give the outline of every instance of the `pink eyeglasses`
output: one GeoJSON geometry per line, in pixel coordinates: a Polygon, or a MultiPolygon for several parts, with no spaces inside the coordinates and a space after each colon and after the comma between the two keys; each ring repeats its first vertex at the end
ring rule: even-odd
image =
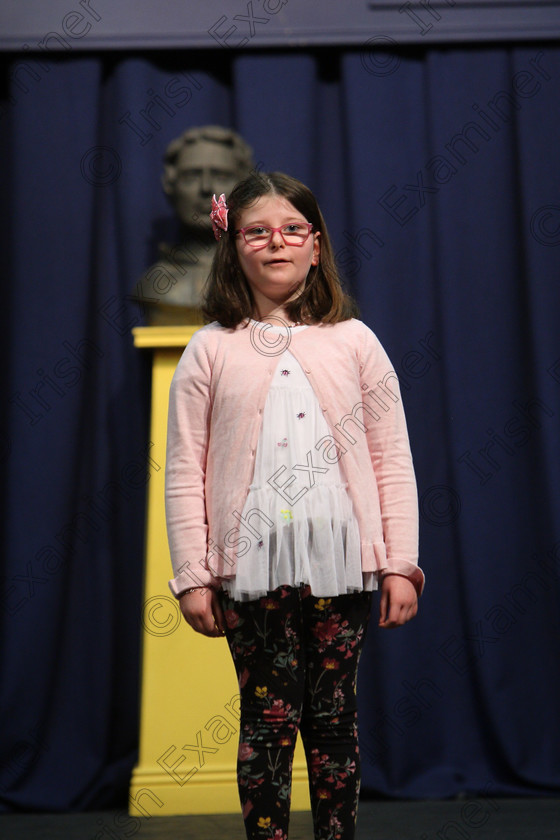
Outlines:
{"type": "Polygon", "coordinates": [[[246,244],[254,248],[264,247],[269,244],[274,233],[279,232],[285,244],[300,247],[306,242],[311,232],[313,227],[312,223],[304,222],[286,224],[277,228],[273,228],[257,225],[246,227],[235,232],[237,234],[241,233],[246,244]]]}

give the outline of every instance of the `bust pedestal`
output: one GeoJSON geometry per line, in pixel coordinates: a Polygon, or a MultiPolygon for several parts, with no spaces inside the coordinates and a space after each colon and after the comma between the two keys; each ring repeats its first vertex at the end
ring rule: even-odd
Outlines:
{"type": "MultiPolygon", "coordinates": [[[[166,533],[164,499],[164,473],[169,389],[172,377],[184,348],[199,326],[150,326],[133,329],[135,346],[153,351],[150,456],[161,468],[150,470],[147,505],[146,557],[142,622],[143,637],[139,758],[131,779],[129,809],[130,815],[146,817],[179,814],[235,813],[240,810],[236,778],[236,768],[239,725],[239,697],[236,677],[226,640],[205,637],[192,631],[183,620],[178,604],[166,584],[172,574],[166,533]]],[[[309,799],[306,763],[299,738],[292,772],[292,810],[309,810],[309,799]]]]}

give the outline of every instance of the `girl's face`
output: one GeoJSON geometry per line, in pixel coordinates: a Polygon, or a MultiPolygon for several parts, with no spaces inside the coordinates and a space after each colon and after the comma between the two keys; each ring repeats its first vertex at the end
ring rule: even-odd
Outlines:
{"type": "MultiPolygon", "coordinates": [[[[312,232],[302,246],[287,245],[278,230],[273,234],[269,243],[265,247],[254,248],[246,244],[242,235],[238,234],[236,244],[240,266],[253,293],[257,308],[262,314],[271,303],[281,305],[297,297],[304,285],[310,266],[318,264],[320,251],[319,232],[312,232]]],[[[242,211],[238,223],[238,229],[260,225],[271,228],[278,228],[291,223],[308,221],[291,203],[284,198],[276,196],[263,196],[249,208],[242,211]]]]}

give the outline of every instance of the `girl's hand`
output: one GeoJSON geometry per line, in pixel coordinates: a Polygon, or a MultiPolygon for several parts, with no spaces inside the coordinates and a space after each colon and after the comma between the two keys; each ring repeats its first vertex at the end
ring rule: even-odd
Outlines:
{"type": "Polygon", "coordinates": [[[225,623],[217,592],[210,587],[203,587],[184,594],[179,599],[180,609],[186,621],[194,630],[207,636],[214,637],[223,636],[225,632],[225,623]]]}
{"type": "Polygon", "coordinates": [[[381,594],[379,628],[389,629],[403,625],[417,614],[418,606],[418,599],[415,587],[406,577],[395,574],[388,574],[383,577],[381,584],[381,594]]]}

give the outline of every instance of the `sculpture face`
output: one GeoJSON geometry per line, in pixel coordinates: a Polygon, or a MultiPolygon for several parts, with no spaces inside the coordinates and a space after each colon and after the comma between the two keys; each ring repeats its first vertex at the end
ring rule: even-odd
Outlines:
{"type": "Polygon", "coordinates": [[[177,162],[177,178],[173,186],[170,197],[181,222],[188,227],[202,227],[211,230],[211,221],[209,217],[212,195],[228,194],[242,175],[230,148],[223,144],[202,140],[191,145],[185,145],[179,154],[177,162]]]}

